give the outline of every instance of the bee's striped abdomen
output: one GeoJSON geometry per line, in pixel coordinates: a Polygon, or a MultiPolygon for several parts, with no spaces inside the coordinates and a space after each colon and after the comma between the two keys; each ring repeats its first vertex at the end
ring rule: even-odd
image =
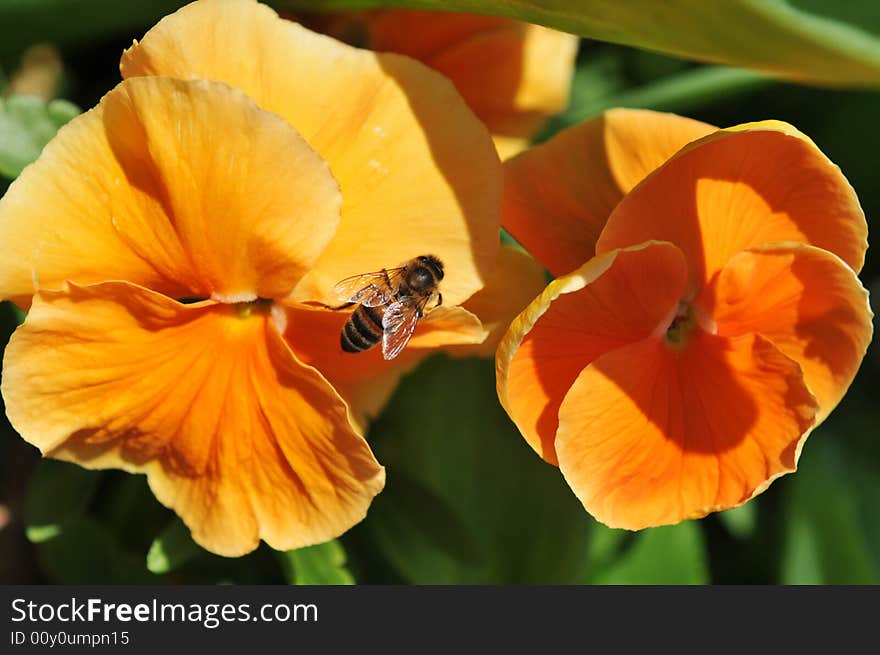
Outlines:
{"type": "Polygon", "coordinates": [[[383,309],[376,307],[368,307],[364,305],[358,305],[345,324],[340,335],[340,341],[342,349],[347,352],[355,353],[367,350],[379,343],[383,335],[382,319],[383,315],[383,309]]]}

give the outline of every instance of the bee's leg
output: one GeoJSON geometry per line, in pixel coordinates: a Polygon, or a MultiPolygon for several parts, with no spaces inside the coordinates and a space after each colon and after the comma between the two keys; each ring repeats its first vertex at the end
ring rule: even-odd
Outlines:
{"type": "Polygon", "coordinates": [[[439,293],[438,291],[437,303],[436,301],[435,308],[440,307],[442,304],[442,293],[439,293]]]}
{"type": "Polygon", "coordinates": [[[353,302],[347,302],[337,306],[330,306],[325,304],[322,306],[326,309],[334,311],[347,308],[357,304],[353,302]]]}

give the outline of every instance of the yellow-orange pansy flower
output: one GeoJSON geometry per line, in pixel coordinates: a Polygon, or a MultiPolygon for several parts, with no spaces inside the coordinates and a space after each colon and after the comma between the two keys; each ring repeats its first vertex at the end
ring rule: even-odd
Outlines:
{"type": "Polygon", "coordinates": [[[145,474],[158,499],[181,515],[199,544],[222,555],[239,555],[255,548],[261,538],[277,549],[291,549],[331,539],[362,519],[385,474],[350,419],[378,406],[396,374],[382,362],[347,355],[347,369],[360,371],[337,389],[317,365],[340,358],[338,335],[347,314],[321,309],[321,303],[337,303],[331,288],[342,277],[390,266],[430,251],[447,265],[442,287],[446,306],[424,318],[412,341],[414,353],[445,344],[481,342],[518,301],[489,288],[508,256],[498,257],[500,166],[490,136],[445,78],[411,59],[357,50],[283,20],[252,0],[217,0],[191,4],[163,21],[123,57],[125,80],[93,109],[65,126],[0,201],[0,237],[15,256],[0,261],[0,294],[31,310],[6,349],[2,390],[10,420],[22,436],[45,454],[95,468],[114,467],[145,474]],[[384,378],[373,397],[364,390],[371,375],[384,378]],[[308,334],[318,313],[325,331],[308,334]],[[363,402],[350,408],[341,393],[363,402]],[[485,325],[466,306],[484,313],[485,325]]]}
{"type": "Polygon", "coordinates": [[[501,185],[491,142],[450,83],[409,58],[389,53],[378,54],[348,47],[277,16],[276,12],[251,0],[214,0],[193,3],[162,20],[121,57],[122,77],[154,75],[218,80],[242,89],[262,107],[285,118],[328,163],[343,192],[341,224],[325,251],[289,297],[287,341],[299,358],[318,367],[349,403],[356,421],[362,426],[383,406],[400,377],[433,349],[447,346],[455,353],[458,344],[482,344],[464,350],[486,355],[493,353],[501,336],[492,324],[509,321],[539,292],[543,282],[538,265],[507,247],[499,248],[498,234],[501,185]],[[340,304],[332,291],[334,283],[345,277],[395,266],[415,256],[428,253],[438,256],[446,268],[442,288],[444,305],[422,320],[404,355],[388,363],[375,350],[354,359],[340,350],[337,338],[348,314],[328,314],[304,303],[340,304]]]}
{"type": "Polygon", "coordinates": [[[872,334],[867,294],[857,278],[866,250],[866,223],[854,192],[841,173],[810,140],[789,125],[771,120],[722,130],[675,116],[640,111],[616,110],[572,129],[507,163],[505,222],[548,268],[560,275],[514,322],[498,348],[498,396],[530,445],[547,461],[556,464],[589,513],[610,526],[635,529],[671,523],[739,505],[764,490],[776,477],[794,470],[806,436],[839,402],[856,373],[872,334]]]}
{"type": "Polygon", "coordinates": [[[500,156],[505,159],[523,150],[551,116],[567,108],[579,37],[540,26],[501,17],[441,11],[397,10],[318,14],[308,18],[319,30],[379,51],[393,52],[413,57],[447,76],[492,134],[500,156]]]}

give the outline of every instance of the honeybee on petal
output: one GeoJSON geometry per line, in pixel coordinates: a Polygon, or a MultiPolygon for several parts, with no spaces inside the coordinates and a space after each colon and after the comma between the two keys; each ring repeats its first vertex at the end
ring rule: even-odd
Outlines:
{"type": "Polygon", "coordinates": [[[437,290],[444,275],[443,263],[434,255],[423,255],[414,258],[398,267],[348,277],[336,284],[334,290],[345,303],[339,308],[357,305],[340,332],[340,344],[343,351],[351,353],[363,352],[377,345],[381,339],[384,359],[390,360],[396,357],[408,343],[419,321],[425,314],[426,307],[433,302],[435,307],[442,305],[442,294],[437,290]]]}

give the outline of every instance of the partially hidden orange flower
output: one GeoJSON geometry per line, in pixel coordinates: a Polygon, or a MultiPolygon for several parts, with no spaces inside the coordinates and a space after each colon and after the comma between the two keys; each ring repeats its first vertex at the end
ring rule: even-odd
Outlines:
{"type": "Polygon", "coordinates": [[[635,529],[673,523],[742,504],[764,490],[776,478],[795,469],[805,438],[840,401],[864,357],[872,332],[867,294],[857,278],[867,246],[867,226],[854,191],[840,172],[809,139],[787,124],[769,120],[722,130],[674,115],[615,109],[507,162],[503,224],[558,277],[514,322],[499,347],[496,363],[499,398],[531,446],[547,461],[557,466],[588,512],[608,526],[635,529]]]}
{"type": "Polygon", "coordinates": [[[380,10],[369,12],[331,12],[311,16],[309,20],[328,33],[378,51],[393,52],[413,57],[445,75],[452,81],[467,103],[490,130],[501,158],[505,159],[523,150],[551,116],[567,108],[579,40],[577,36],[536,25],[501,17],[441,11],[395,10],[380,10]]]}
{"type": "Polygon", "coordinates": [[[480,344],[526,303],[521,291],[495,294],[491,285],[508,275],[534,280],[535,267],[523,254],[498,249],[499,162],[489,135],[445,78],[408,58],[357,50],[279,18],[271,9],[250,0],[196,1],[163,20],[123,56],[124,81],[90,111],[66,125],[0,201],[0,237],[14,256],[0,260],[0,295],[31,310],[6,349],[2,390],[9,418],[21,435],[47,455],[91,467],[145,473],[156,498],[179,514],[201,546],[227,556],[254,550],[261,538],[274,548],[290,549],[333,539],[362,518],[385,475],[359,431],[367,415],[379,409],[402,371],[432,348],[454,344],[480,344]],[[339,333],[349,314],[323,308],[338,303],[332,285],[343,277],[395,265],[426,252],[442,258],[444,306],[426,315],[400,361],[340,353],[339,333]]]}

